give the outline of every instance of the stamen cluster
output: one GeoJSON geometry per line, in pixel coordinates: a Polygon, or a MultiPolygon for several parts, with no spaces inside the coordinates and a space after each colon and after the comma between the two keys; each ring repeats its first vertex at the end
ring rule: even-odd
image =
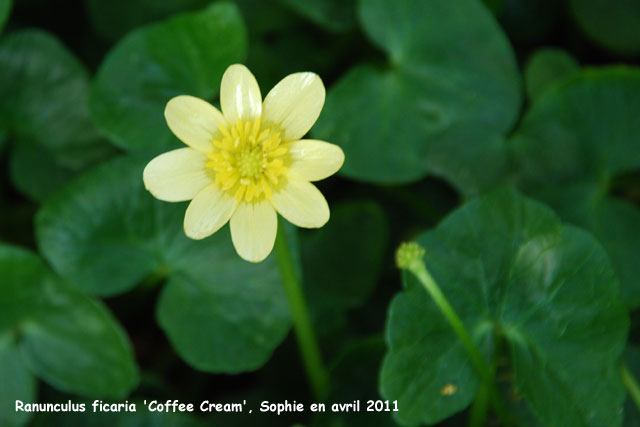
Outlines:
{"type": "Polygon", "coordinates": [[[219,129],[222,137],[213,141],[214,151],[208,155],[209,160],[205,165],[214,171],[216,181],[222,190],[227,191],[239,201],[258,201],[264,198],[270,199],[274,190],[283,183],[283,179],[287,172],[286,161],[288,149],[282,142],[280,133],[268,127],[261,127],[261,120],[259,118],[251,121],[238,120],[235,124],[228,126],[221,125],[219,129]]]}

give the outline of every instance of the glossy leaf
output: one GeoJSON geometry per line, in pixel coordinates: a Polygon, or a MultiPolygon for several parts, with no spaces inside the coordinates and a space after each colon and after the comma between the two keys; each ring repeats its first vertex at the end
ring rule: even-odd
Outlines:
{"type": "Polygon", "coordinates": [[[258,369],[267,361],[276,345],[282,341],[288,331],[290,321],[287,303],[281,288],[279,272],[270,261],[255,265],[250,265],[240,259],[228,241],[228,237],[225,233],[211,239],[217,240],[217,246],[200,257],[198,271],[191,271],[184,275],[177,274],[172,276],[162,294],[157,309],[158,321],[181,356],[192,366],[202,371],[234,373],[258,369]]]}
{"type": "Polygon", "coordinates": [[[492,184],[506,169],[505,145],[502,136],[512,125],[517,115],[520,101],[520,83],[512,50],[489,11],[479,2],[472,0],[453,2],[442,0],[425,1],[407,0],[392,3],[381,0],[365,0],[360,2],[360,19],[369,38],[387,54],[392,65],[384,69],[366,65],[357,65],[329,90],[325,108],[313,132],[316,137],[340,144],[345,151],[346,159],[341,174],[360,180],[389,183],[414,181],[428,174],[443,176],[466,193],[473,193],[492,184]],[[483,164],[482,173],[478,171],[478,163],[483,164]],[[480,152],[483,156],[482,161],[477,160],[480,152]]]}
{"type": "Polygon", "coordinates": [[[0,425],[8,427],[17,427],[24,426],[29,420],[32,414],[15,410],[15,403],[17,399],[28,404],[36,399],[36,382],[34,378],[27,368],[18,350],[11,342],[8,334],[3,337],[0,337],[0,377],[3,381],[0,381],[0,425]]]}
{"type": "Polygon", "coordinates": [[[100,295],[112,295],[121,293],[130,289],[143,279],[151,275],[162,277],[169,272],[167,257],[179,255],[191,244],[182,231],[182,222],[185,206],[157,201],[143,188],[142,173],[145,163],[144,159],[119,158],[100,166],[80,177],[43,205],[36,218],[36,231],[40,249],[56,271],[84,292],[100,295]]]}
{"type": "MultiPolygon", "coordinates": [[[[388,315],[386,332],[389,349],[381,369],[380,376],[381,391],[385,399],[397,400],[400,411],[393,416],[403,425],[435,424],[464,409],[470,404],[478,390],[480,382],[469,361],[464,349],[446,321],[424,289],[415,285],[394,298],[388,315]],[[443,394],[445,387],[453,387],[455,393],[451,395],[443,394]]],[[[487,341],[487,336],[475,337],[479,344],[489,347],[492,341],[482,343],[480,339],[487,341]]],[[[466,324],[470,325],[473,319],[462,317],[466,324]]]]}
{"type": "Polygon", "coordinates": [[[77,172],[61,166],[52,160],[54,156],[51,150],[40,144],[33,141],[15,143],[11,148],[9,170],[12,180],[16,187],[33,199],[39,201],[44,200],[61,188],[75,176],[77,172]]]}
{"type": "Polygon", "coordinates": [[[246,31],[237,7],[229,3],[219,2],[200,12],[184,14],[137,30],[125,36],[109,54],[100,66],[90,96],[90,105],[92,116],[99,127],[115,143],[126,150],[149,149],[158,150],[179,144],[178,139],[172,135],[166,124],[163,113],[168,99],[181,94],[187,94],[210,100],[218,93],[222,74],[230,64],[244,60],[247,48],[246,31]]]}
{"type": "Polygon", "coordinates": [[[609,254],[620,279],[626,303],[631,307],[640,305],[640,267],[636,255],[640,250],[640,240],[636,237],[640,222],[640,208],[613,195],[613,182],[618,175],[640,169],[640,151],[638,145],[640,134],[636,113],[640,107],[640,71],[623,67],[613,68],[587,70],[539,99],[527,113],[513,139],[513,146],[521,188],[551,205],[566,220],[591,230],[600,240],[609,254]]]}
{"type": "Polygon", "coordinates": [[[147,278],[168,278],[160,299],[157,314],[159,322],[180,355],[195,368],[215,372],[236,372],[259,368],[288,332],[290,323],[288,309],[273,255],[258,265],[245,262],[234,251],[227,227],[205,240],[195,241],[184,236],[183,223],[186,204],[172,204],[156,200],[143,188],[142,171],[148,160],[123,157],[103,165],[72,183],[46,204],[37,216],[37,231],[39,244],[44,254],[58,272],[86,292],[107,295],[122,293],[147,278]]]}
{"type": "Polygon", "coordinates": [[[119,398],[125,397],[137,383],[137,371],[128,339],[117,322],[103,305],[75,291],[49,271],[40,258],[28,251],[5,245],[0,245],[0,273],[3,278],[0,288],[0,304],[3,313],[0,324],[0,331],[18,331],[20,352],[30,371],[58,389],[89,396],[119,398]]]}
{"type": "MultiPolygon", "coordinates": [[[[426,248],[425,263],[488,362],[494,357],[494,334],[498,334],[507,344],[514,389],[542,425],[619,425],[625,393],[619,375],[619,361],[626,342],[628,316],[621,302],[616,276],[604,251],[590,234],[568,225],[563,225],[551,210],[510,190],[499,190],[465,205],[454,212],[434,230],[418,237],[417,241],[426,248]]],[[[381,373],[382,393],[389,399],[398,399],[398,419],[404,424],[435,423],[465,408],[472,401],[479,385],[479,379],[458,339],[426,291],[413,275],[406,273],[404,277],[406,289],[396,296],[391,306],[387,327],[388,352],[381,373]]]]}
{"type": "Polygon", "coordinates": [[[0,83],[0,126],[11,135],[18,145],[11,158],[11,173],[13,181],[19,189],[33,199],[42,200],[48,196],[72,175],[110,154],[112,150],[108,143],[100,138],[90,120],[87,106],[88,86],[88,75],[83,65],[54,37],[40,30],[23,30],[7,35],[0,43],[0,73],[3,77],[0,83]],[[31,166],[31,162],[41,163],[45,168],[31,166]]]}
{"type": "Polygon", "coordinates": [[[569,77],[576,74],[580,68],[578,63],[575,58],[563,50],[551,48],[544,48],[536,51],[528,60],[525,70],[525,80],[528,97],[533,100],[539,98],[545,91],[569,77]]]}
{"type": "Polygon", "coordinates": [[[638,29],[640,25],[640,2],[633,0],[570,0],[569,5],[577,22],[591,39],[601,46],[619,54],[630,55],[640,53],[640,33],[638,29]]]}

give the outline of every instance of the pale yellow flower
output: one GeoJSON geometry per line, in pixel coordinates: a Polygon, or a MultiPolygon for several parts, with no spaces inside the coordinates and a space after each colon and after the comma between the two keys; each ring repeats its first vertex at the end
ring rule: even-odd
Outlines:
{"type": "Polygon", "coordinates": [[[243,65],[236,64],[229,67],[222,78],[220,96],[222,113],[204,100],[186,95],[172,98],[166,106],[165,115],[169,127],[176,136],[188,146],[165,153],[153,159],[145,168],[143,177],[146,188],[158,199],[171,202],[192,200],[186,211],[184,229],[187,237],[201,240],[217,231],[229,221],[233,244],[241,257],[252,262],[260,262],[268,256],[275,242],[277,227],[277,212],[290,222],[300,227],[315,228],[323,226],[329,220],[329,208],[323,195],[310,181],[321,180],[337,172],[344,162],[344,154],[338,146],[323,141],[302,139],[316,121],[324,104],[325,90],[322,81],[316,74],[307,72],[291,74],[279,82],[267,95],[263,102],[259,87],[252,73],[243,65]]]}

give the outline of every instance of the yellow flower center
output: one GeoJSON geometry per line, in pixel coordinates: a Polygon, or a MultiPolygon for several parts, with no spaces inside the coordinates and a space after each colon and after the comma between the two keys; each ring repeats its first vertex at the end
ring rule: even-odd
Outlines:
{"type": "Polygon", "coordinates": [[[286,166],[287,161],[288,147],[282,143],[280,134],[277,130],[261,126],[260,118],[250,121],[239,120],[234,124],[228,126],[220,125],[220,138],[212,141],[214,149],[208,156],[209,160],[206,165],[215,172],[216,181],[222,190],[230,193],[239,201],[259,201],[265,198],[271,198],[273,191],[282,185],[288,168],[286,166]]]}
{"type": "Polygon", "coordinates": [[[242,177],[257,178],[262,173],[264,166],[264,155],[260,147],[251,147],[253,148],[248,148],[238,154],[237,163],[238,171],[242,177]]]}

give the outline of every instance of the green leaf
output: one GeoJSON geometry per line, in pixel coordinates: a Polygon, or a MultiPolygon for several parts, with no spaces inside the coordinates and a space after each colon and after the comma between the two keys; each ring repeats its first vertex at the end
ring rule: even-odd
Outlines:
{"type": "Polygon", "coordinates": [[[43,206],[36,219],[37,237],[42,252],[58,272],[86,292],[107,295],[122,293],[147,278],[169,278],[160,298],[157,314],[158,321],[181,356],[195,368],[215,372],[237,372],[259,368],[288,332],[290,324],[289,313],[274,256],[257,265],[245,262],[234,251],[227,227],[205,240],[195,241],[184,236],[183,221],[186,205],[157,201],[145,190],[142,181],[142,171],[148,159],[122,157],[102,165],[71,183],[43,206]]]}
{"type": "Polygon", "coordinates": [[[107,2],[99,0],[85,0],[88,15],[91,22],[100,36],[109,41],[116,41],[130,31],[138,27],[170,16],[177,13],[197,9],[205,6],[211,1],[207,0],[112,0],[107,2]]]}
{"type": "MultiPolygon", "coordinates": [[[[435,424],[462,410],[468,406],[477,392],[480,382],[473,369],[461,344],[424,289],[415,285],[394,298],[388,315],[386,333],[389,349],[380,372],[380,385],[383,398],[398,401],[399,412],[393,415],[403,425],[435,424]],[[443,395],[442,390],[448,385],[456,388],[454,395],[443,395]]],[[[470,319],[464,317],[465,324],[470,325],[470,319]]],[[[451,301],[456,309],[460,306],[451,301]]],[[[480,327],[476,335],[485,328],[480,327]]],[[[482,344],[489,346],[490,342],[482,344]]]]}
{"type": "Polygon", "coordinates": [[[9,16],[12,6],[12,0],[0,0],[0,33],[4,27],[4,26],[8,20],[9,16]]]}
{"type": "Polygon", "coordinates": [[[528,61],[525,70],[525,80],[527,92],[530,99],[535,100],[541,96],[545,91],[561,82],[565,79],[577,73],[580,68],[576,59],[568,53],[560,49],[548,48],[544,48],[535,51],[528,61]]]}
{"type": "Polygon", "coordinates": [[[19,412],[15,410],[15,402],[19,400],[26,403],[30,403],[36,400],[36,382],[34,378],[28,370],[23,361],[17,348],[10,343],[9,336],[0,337],[0,378],[3,378],[0,382],[0,425],[8,427],[19,427],[25,425],[29,420],[32,414],[25,412],[19,412]]]}
{"type": "Polygon", "coordinates": [[[330,31],[339,32],[345,31],[353,27],[355,23],[356,0],[280,0],[280,1],[311,21],[324,28],[330,31]]]}
{"type": "Polygon", "coordinates": [[[88,74],[83,65],[54,37],[40,30],[23,30],[9,34],[0,43],[0,74],[4,77],[0,81],[0,127],[9,133],[20,147],[13,151],[11,158],[12,179],[19,189],[33,199],[42,200],[74,174],[110,154],[113,150],[97,133],[90,120],[87,106],[88,86],[88,74]],[[31,161],[41,164],[44,168],[29,166],[31,161]],[[57,178],[51,181],[49,173],[57,178]]]}
{"type": "Polygon", "coordinates": [[[197,270],[183,275],[177,274],[172,276],[162,293],[157,309],[157,320],[182,358],[197,369],[212,372],[235,373],[257,369],[266,363],[275,347],[283,340],[289,328],[290,320],[286,299],[282,291],[279,273],[272,262],[265,262],[255,265],[250,265],[240,259],[231,246],[227,235],[218,235],[213,238],[218,246],[203,254],[193,254],[194,258],[199,256],[197,270]]]}
{"type": "Polygon", "coordinates": [[[321,334],[331,334],[331,340],[335,339],[334,333],[345,325],[347,311],[360,306],[366,302],[377,282],[382,268],[388,234],[386,219],[382,210],[376,203],[364,202],[344,202],[331,208],[331,219],[327,225],[320,229],[301,235],[301,247],[305,293],[316,328],[321,334]]]}
{"type": "Polygon", "coordinates": [[[51,147],[71,150],[66,139],[72,137],[76,144],[80,141],[94,136],[86,109],[82,108],[85,100],[88,78],[87,72],[79,61],[53,36],[41,30],[23,30],[10,34],[1,41],[0,48],[0,66],[3,72],[0,105],[0,117],[8,129],[18,137],[43,141],[51,138],[51,147]]]}
{"type": "MultiPolygon", "coordinates": [[[[628,316],[620,298],[617,280],[607,256],[596,240],[584,231],[561,223],[551,210],[510,190],[500,190],[468,203],[454,212],[434,230],[419,236],[417,241],[426,248],[426,265],[487,360],[494,358],[495,336],[506,342],[516,394],[521,395],[541,425],[620,425],[622,404],[625,396],[619,373],[619,360],[625,344],[628,327],[628,316]]],[[[404,424],[435,423],[465,408],[472,400],[481,382],[460,342],[429,295],[412,274],[404,274],[406,289],[396,296],[391,306],[387,327],[388,352],[381,373],[382,393],[389,399],[398,399],[398,420],[404,424]],[[447,384],[455,385],[455,393],[451,395],[441,392],[447,384]]]]}
{"type": "Polygon", "coordinates": [[[491,14],[480,2],[473,0],[450,1],[446,0],[404,0],[392,3],[382,0],[362,0],[360,4],[360,18],[370,39],[387,53],[391,65],[383,69],[367,65],[359,65],[349,71],[329,92],[324,110],[314,130],[314,136],[341,145],[347,157],[341,173],[354,179],[382,183],[393,183],[415,181],[430,173],[444,177],[466,193],[473,193],[489,186],[504,173],[507,164],[503,135],[512,125],[517,115],[521,98],[519,75],[512,50],[491,14]],[[483,153],[482,161],[477,158],[477,153],[483,153]]]}
{"type": "Polygon", "coordinates": [[[126,150],[147,149],[159,150],[178,144],[178,140],[171,133],[166,124],[163,113],[166,103],[173,97],[184,93],[210,100],[218,94],[222,74],[228,66],[245,58],[247,46],[247,36],[241,16],[234,5],[224,2],[219,2],[200,12],[181,15],[137,30],[125,36],[108,55],[101,65],[94,82],[90,96],[90,109],[95,122],[99,127],[115,143],[126,150]]]}
{"type": "Polygon", "coordinates": [[[53,157],[52,151],[44,146],[35,142],[31,141],[14,144],[11,148],[9,170],[12,181],[19,190],[34,200],[40,201],[45,200],[56,191],[61,188],[76,175],[75,171],[62,167],[55,162],[51,161],[53,157]]]}
{"type": "Polygon", "coordinates": [[[38,376],[58,389],[83,395],[118,399],[126,397],[138,383],[137,370],[130,345],[124,331],[103,305],[79,294],[59,295],[57,293],[49,298],[62,297],[45,313],[41,313],[34,319],[24,325],[21,349],[31,370],[38,376]]]}
{"type": "Polygon", "coordinates": [[[20,338],[18,345],[28,367],[36,375],[58,389],[89,396],[119,398],[125,397],[137,384],[137,372],[130,344],[122,328],[103,305],[75,291],[50,272],[40,258],[28,251],[5,245],[0,245],[0,270],[3,280],[0,289],[0,304],[3,313],[0,324],[0,331],[16,330],[20,338]]]}
{"type": "Polygon", "coordinates": [[[640,70],[622,67],[587,70],[545,94],[528,111],[513,138],[512,146],[517,167],[519,184],[525,191],[549,204],[566,220],[590,230],[598,237],[609,254],[621,281],[625,301],[631,308],[640,305],[640,287],[638,283],[640,268],[636,254],[640,252],[640,240],[636,238],[640,220],[640,209],[629,202],[612,195],[616,176],[640,169],[640,152],[637,148],[640,133],[635,114],[640,107],[640,70]]]}
{"type": "Polygon", "coordinates": [[[170,269],[167,258],[179,258],[192,243],[185,237],[181,226],[185,205],[169,204],[155,200],[143,187],[142,173],[145,163],[144,159],[120,157],[97,167],[72,182],[41,207],[36,218],[36,234],[40,249],[56,271],[84,292],[105,296],[119,294],[130,289],[142,280],[152,275],[164,277],[170,269]]]}
{"type": "Polygon", "coordinates": [[[640,33],[638,29],[640,25],[640,2],[633,0],[570,0],[569,4],[574,17],[588,37],[604,48],[622,55],[634,55],[640,53],[640,33]]]}

